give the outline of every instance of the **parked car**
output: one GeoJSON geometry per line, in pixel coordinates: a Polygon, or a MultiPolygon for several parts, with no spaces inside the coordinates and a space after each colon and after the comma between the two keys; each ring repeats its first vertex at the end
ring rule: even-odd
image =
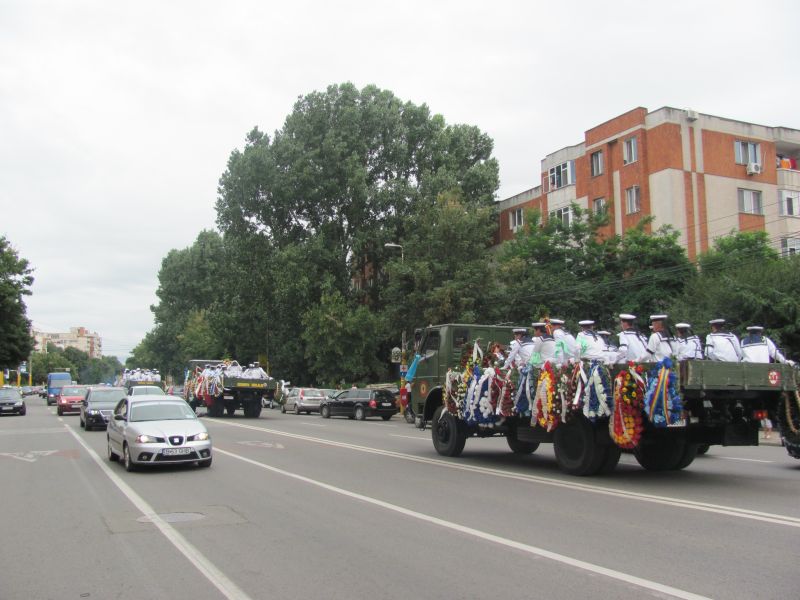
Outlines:
{"type": "Polygon", "coordinates": [[[129,396],[152,395],[159,395],[163,396],[167,395],[165,391],[160,387],[158,386],[140,385],[142,386],[134,386],[129,389],[129,396]]]}
{"type": "Polygon", "coordinates": [[[115,407],[126,395],[125,389],[121,387],[115,387],[103,386],[101,387],[89,387],[87,393],[86,397],[81,404],[80,413],[80,424],[87,431],[97,427],[105,429],[115,407]]]}
{"type": "Polygon", "coordinates": [[[16,388],[10,387],[0,387],[0,414],[16,414],[21,416],[26,414],[26,405],[20,392],[16,388]]]}
{"type": "Polygon", "coordinates": [[[281,407],[281,412],[284,413],[291,411],[298,415],[304,412],[309,415],[312,412],[319,412],[320,404],[325,397],[321,390],[314,388],[309,388],[295,387],[290,390],[284,402],[281,407]]]}
{"type": "Polygon", "coordinates": [[[63,415],[66,413],[79,413],[83,401],[86,396],[87,390],[87,386],[66,385],[60,388],[56,401],[57,407],[57,415],[63,415]]]}
{"type": "Polygon", "coordinates": [[[361,420],[371,416],[379,416],[384,420],[389,420],[397,411],[397,404],[394,395],[389,391],[381,389],[351,389],[339,393],[334,396],[324,399],[320,405],[320,413],[323,418],[329,418],[333,416],[346,416],[352,419],[361,420]]]}
{"type": "Polygon", "coordinates": [[[193,410],[184,400],[164,395],[127,396],[117,403],[107,428],[107,453],[110,461],[116,461],[121,457],[127,471],[133,471],[143,465],[157,465],[196,462],[200,467],[209,467],[212,462],[212,443],[205,425],[198,419],[193,410]]]}

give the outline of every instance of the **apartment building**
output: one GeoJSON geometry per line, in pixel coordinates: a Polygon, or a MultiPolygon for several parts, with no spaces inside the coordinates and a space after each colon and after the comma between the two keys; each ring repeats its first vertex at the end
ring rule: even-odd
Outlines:
{"type": "Polygon", "coordinates": [[[800,252],[800,130],[759,125],[685,110],[666,107],[650,112],[645,108],[639,107],[587,130],[581,143],[555,151],[542,159],[539,185],[499,202],[500,219],[497,242],[509,240],[525,223],[526,209],[537,209],[547,218],[558,218],[567,223],[572,217],[571,204],[593,211],[607,211],[610,219],[604,234],[621,234],[647,216],[654,217],[650,230],[668,224],[679,232],[681,242],[691,259],[711,247],[715,239],[735,231],[764,230],[775,248],[787,254],[800,252]]]}
{"type": "Polygon", "coordinates": [[[33,335],[35,343],[34,349],[38,352],[45,351],[48,344],[53,344],[62,349],[72,347],[87,353],[90,358],[102,358],[102,340],[99,334],[95,332],[91,332],[87,329],[83,327],[72,327],[69,332],[59,333],[48,333],[34,330],[33,335]]]}

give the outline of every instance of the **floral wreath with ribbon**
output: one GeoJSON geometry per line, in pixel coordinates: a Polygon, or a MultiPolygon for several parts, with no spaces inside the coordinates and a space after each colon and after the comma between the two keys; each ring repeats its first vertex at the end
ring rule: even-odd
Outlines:
{"type": "Polygon", "coordinates": [[[644,400],[644,409],[651,423],[655,426],[661,428],[676,424],[683,417],[683,409],[681,397],[677,390],[677,376],[672,369],[672,361],[668,358],[664,358],[651,370],[648,379],[647,391],[644,400]]]}
{"type": "Polygon", "coordinates": [[[644,430],[643,411],[646,384],[642,366],[629,363],[628,368],[619,372],[616,376],[614,382],[614,403],[611,417],[609,421],[609,432],[616,445],[624,449],[633,449],[638,445],[644,430]]]}
{"type": "Polygon", "coordinates": [[[600,418],[606,417],[612,415],[612,408],[615,403],[612,396],[611,377],[607,367],[599,361],[592,361],[590,371],[586,381],[586,387],[583,397],[584,399],[582,409],[584,416],[593,422],[600,418]]]}
{"type": "Polygon", "coordinates": [[[544,428],[549,432],[554,430],[558,425],[560,421],[561,403],[556,393],[556,376],[549,360],[544,365],[536,385],[536,391],[532,413],[532,423],[535,419],[539,426],[544,428]]]}

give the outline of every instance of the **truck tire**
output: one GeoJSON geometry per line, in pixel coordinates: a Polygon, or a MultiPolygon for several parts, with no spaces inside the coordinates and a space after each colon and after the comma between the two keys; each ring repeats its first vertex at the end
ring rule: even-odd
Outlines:
{"type": "Polygon", "coordinates": [[[466,428],[463,422],[440,406],[435,412],[433,416],[431,430],[433,443],[436,450],[440,455],[451,457],[458,457],[462,452],[466,442],[466,428]]]}
{"type": "Polygon", "coordinates": [[[207,413],[209,417],[219,418],[223,416],[224,409],[224,405],[220,402],[215,400],[211,405],[207,407],[207,413]]]}
{"type": "Polygon", "coordinates": [[[252,401],[244,405],[244,416],[247,418],[257,418],[260,416],[262,408],[259,402],[252,401]]]}
{"type": "MultiPolygon", "coordinates": [[[[634,450],[634,455],[637,461],[643,468],[653,471],[660,471],[680,469],[685,467],[678,466],[686,460],[685,456],[687,449],[687,445],[686,441],[678,438],[662,438],[643,442],[634,450]]],[[[696,445],[691,459],[685,466],[689,464],[696,454],[696,445]]]]}
{"type": "Polygon", "coordinates": [[[702,444],[698,446],[697,452],[697,456],[706,454],[709,450],[710,449],[710,445],[706,444],[702,444]]]}
{"type": "Polygon", "coordinates": [[[618,464],[621,456],[621,449],[616,444],[612,444],[607,447],[606,456],[597,474],[607,474],[613,472],[618,464]]]}
{"type": "Polygon", "coordinates": [[[229,403],[225,405],[225,411],[228,417],[234,417],[237,406],[233,403],[229,403]]]}
{"type": "Polygon", "coordinates": [[[698,453],[699,445],[691,443],[686,443],[684,452],[681,458],[678,462],[674,469],[679,470],[683,469],[687,467],[693,462],[696,457],[698,453]]]}
{"type": "Polygon", "coordinates": [[[600,471],[608,457],[610,446],[598,444],[595,428],[588,420],[581,416],[569,422],[560,424],[555,430],[554,439],[554,451],[559,468],[564,472],[571,475],[584,476],[594,475],[600,471]]]}
{"type": "Polygon", "coordinates": [[[515,429],[511,429],[506,436],[507,443],[512,452],[516,454],[526,454],[528,455],[534,453],[538,448],[540,444],[537,442],[531,442],[519,440],[515,429]]]}

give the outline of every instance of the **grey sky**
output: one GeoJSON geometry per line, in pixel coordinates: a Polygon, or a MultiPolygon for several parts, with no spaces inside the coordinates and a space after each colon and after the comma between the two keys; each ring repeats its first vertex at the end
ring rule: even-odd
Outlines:
{"type": "Polygon", "coordinates": [[[799,4],[787,1],[764,4],[750,1],[700,2],[374,2],[138,2],[0,0],[0,230],[37,271],[28,312],[36,327],[51,331],[82,325],[103,335],[105,353],[124,357],[152,326],[151,312],[161,260],[170,249],[188,247],[201,229],[214,227],[216,186],[231,150],[242,145],[246,133],[255,125],[268,133],[281,127],[297,96],[349,80],[359,87],[373,83],[413,103],[426,103],[448,121],[475,124],[493,137],[501,171],[500,199],[539,183],[539,161],[549,152],[581,141],[584,130],[639,105],[651,110],[668,105],[761,124],[800,128],[797,104],[800,80],[797,75],[799,4]]]}

